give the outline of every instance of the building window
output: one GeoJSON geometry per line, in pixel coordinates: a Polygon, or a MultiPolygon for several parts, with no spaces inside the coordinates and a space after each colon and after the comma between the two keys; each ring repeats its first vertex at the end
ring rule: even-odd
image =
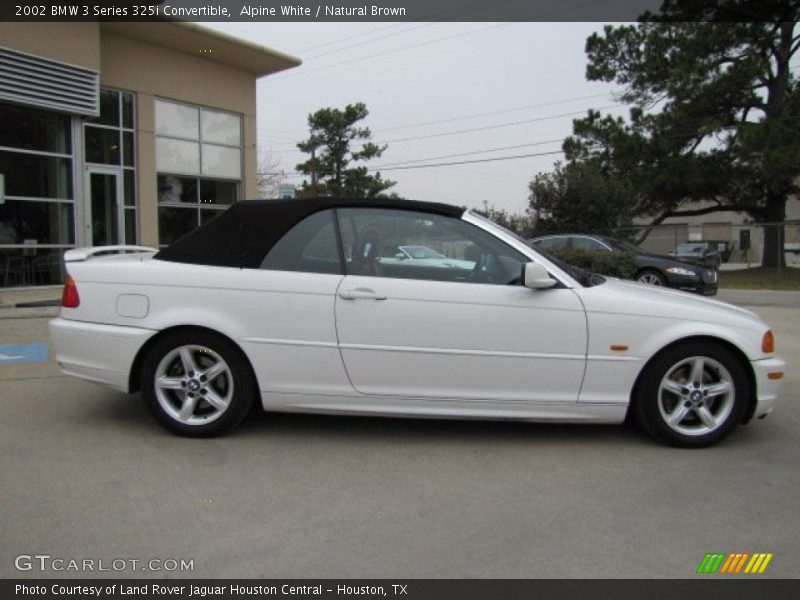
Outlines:
{"type": "MultiPolygon", "coordinates": [[[[93,237],[95,243],[112,244],[126,243],[134,245],[137,241],[136,223],[135,150],[134,93],[104,88],[100,92],[100,115],[84,122],[84,136],[85,164],[90,165],[118,167],[119,186],[114,186],[114,190],[119,189],[121,198],[113,191],[95,199],[91,217],[94,228],[98,228],[93,237]],[[99,231],[114,232],[102,235],[99,231]]],[[[96,190],[89,194],[96,194],[96,190]]]]}
{"type": "Polygon", "coordinates": [[[5,181],[5,202],[0,205],[0,287],[58,284],[63,281],[62,253],[75,244],[75,202],[73,194],[72,118],[68,115],[0,102],[0,171],[5,181]]]}
{"type": "Polygon", "coordinates": [[[159,243],[165,246],[210,219],[231,204],[239,200],[242,172],[242,117],[236,114],[160,99],[155,103],[156,131],[156,163],[158,174],[159,225],[159,243]]]}
{"type": "Polygon", "coordinates": [[[167,245],[217,215],[239,199],[239,183],[233,181],[188,177],[165,174],[158,174],[159,225],[159,237],[161,245],[167,245]]]}

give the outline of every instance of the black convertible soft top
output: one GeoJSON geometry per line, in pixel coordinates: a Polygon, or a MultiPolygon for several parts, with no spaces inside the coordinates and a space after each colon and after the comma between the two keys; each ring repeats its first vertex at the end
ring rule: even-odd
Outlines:
{"type": "Polygon", "coordinates": [[[287,231],[306,217],[322,210],[333,208],[379,208],[416,211],[459,218],[466,212],[464,208],[444,204],[385,198],[324,198],[265,200],[247,200],[236,203],[227,210],[197,229],[190,232],[156,254],[154,258],[166,261],[243,268],[258,268],[264,256],[287,231]]]}

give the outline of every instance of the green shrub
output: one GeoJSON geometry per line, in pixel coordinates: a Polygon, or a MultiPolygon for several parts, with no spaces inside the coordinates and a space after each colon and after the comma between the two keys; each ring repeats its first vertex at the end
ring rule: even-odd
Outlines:
{"type": "Polygon", "coordinates": [[[625,279],[634,279],[637,269],[632,256],[624,252],[596,252],[573,248],[561,248],[548,251],[552,255],[568,264],[592,273],[625,279]]]}

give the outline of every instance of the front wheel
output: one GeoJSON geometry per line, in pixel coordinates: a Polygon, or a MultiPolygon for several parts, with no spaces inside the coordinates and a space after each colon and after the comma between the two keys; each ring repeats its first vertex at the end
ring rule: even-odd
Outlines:
{"type": "Polygon", "coordinates": [[[637,416],[644,429],[657,439],[669,445],[688,447],[700,447],[712,445],[729,435],[742,419],[749,395],[749,385],[740,359],[724,346],[711,342],[681,344],[662,353],[647,368],[640,383],[637,396],[634,400],[637,416]]]}
{"type": "Polygon", "coordinates": [[[644,270],[637,275],[637,281],[647,284],[651,285],[660,286],[666,286],[666,280],[664,276],[657,271],[653,270],[644,270]]]}
{"type": "Polygon", "coordinates": [[[255,387],[248,363],[238,348],[226,339],[210,332],[185,330],[168,335],[156,342],[145,358],[142,369],[141,388],[149,408],[159,422],[170,431],[186,436],[199,437],[217,435],[239,424],[251,406],[255,393],[255,387]]]}

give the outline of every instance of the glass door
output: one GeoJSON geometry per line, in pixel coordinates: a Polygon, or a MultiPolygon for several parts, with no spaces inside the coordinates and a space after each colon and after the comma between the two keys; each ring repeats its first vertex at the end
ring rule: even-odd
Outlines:
{"type": "Polygon", "coordinates": [[[116,245],[125,243],[121,177],[119,170],[99,167],[87,167],[86,178],[85,210],[86,220],[86,237],[87,245],[95,246],[116,245]]]}

